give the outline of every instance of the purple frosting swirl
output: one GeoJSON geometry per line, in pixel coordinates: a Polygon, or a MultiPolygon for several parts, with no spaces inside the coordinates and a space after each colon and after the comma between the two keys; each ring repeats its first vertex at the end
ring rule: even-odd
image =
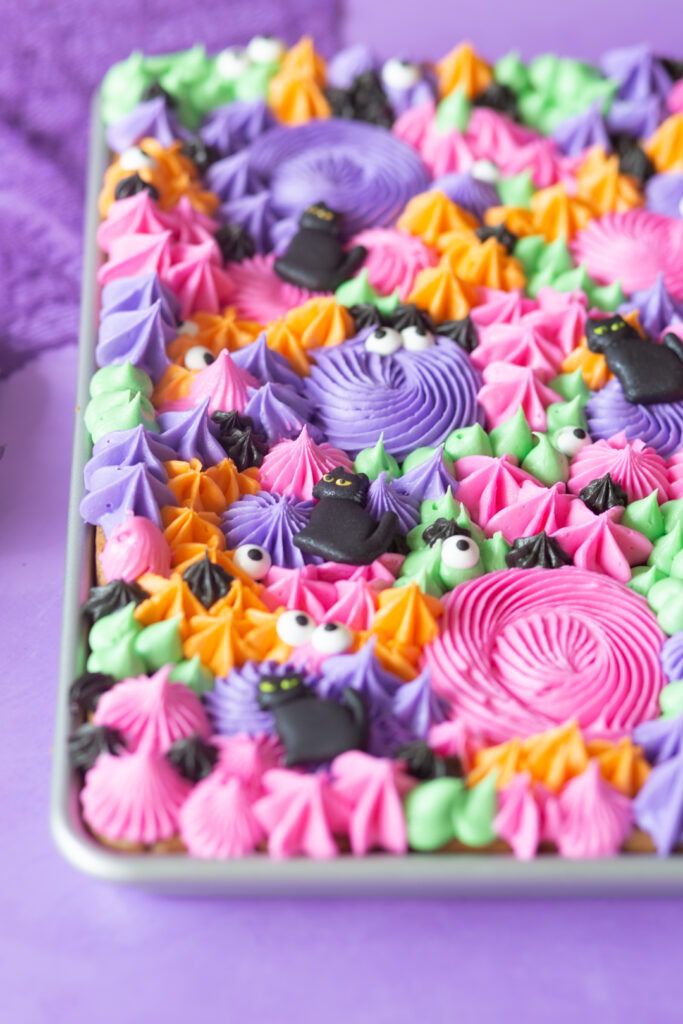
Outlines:
{"type": "Polygon", "coordinates": [[[440,191],[447,195],[451,200],[477,217],[481,221],[487,209],[500,203],[499,193],[496,186],[476,178],[469,172],[447,174],[435,179],[432,188],[440,191]]]}
{"type": "Polygon", "coordinates": [[[647,183],[645,189],[647,209],[665,216],[679,218],[683,216],[683,173],[666,173],[654,175],[647,183]]]}
{"type": "Polygon", "coordinates": [[[170,327],[177,326],[180,304],[174,293],[162,285],[156,272],[114,280],[104,286],[101,296],[102,308],[101,317],[117,312],[132,312],[149,308],[160,300],[162,318],[170,327]]]}
{"type": "Polygon", "coordinates": [[[405,458],[414,448],[441,443],[451,430],[484,421],[477,403],[477,394],[481,385],[479,374],[472,366],[466,353],[456,344],[445,338],[437,338],[434,346],[417,354],[401,349],[391,356],[380,356],[365,349],[366,329],[356,340],[316,352],[316,364],[304,382],[306,392],[316,405],[316,422],[323,430],[329,442],[355,456],[361,450],[375,444],[378,436],[383,432],[385,450],[399,459],[405,458]]]}
{"type": "Polygon", "coordinates": [[[95,473],[103,468],[119,466],[126,467],[142,464],[150,474],[165,484],[167,480],[167,473],[162,463],[176,458],[176,453],[159,439],[158,435],[149,432],[141,425],[128,430],[110,432],[98,440],[93,447],[93,455],[84,468],[84,481],[86,489],[92,489],[92,481],[95,473]]]}
{"type": "Polygon", "coordinates": [[[256,193],[244,195],[231,199],[221,204],[220,211],[220,218],[227,223],[235,223],[244,227],[254,243],[258,252],[263,253],[269,252],[272,248],[272,237],[271,233],[276,221],[276,216],[273,206],[270,192],[264,190],[256,193]]]}
{"type": "Polygon", "coordinates": [[[189,133],[184,129],[175,115],[164,102],[164,98],[160,96],[137,105],[131,112],[108,126],[106,133],[107,146],[114,151],[120,153],[133,146],[143,139],[150,137],[157,139],[163,147],[169,147],[176,139],[190,138],[189,133]]]}
{"type": "Polygon", "coordinates": [[[205,468],[219,463],[227,456],[218,439],[218,428],[211,419],[209,413],[210,400],[208,396],[201,404],[186,411],[173,411],[160,414],[158,418],[160,429],[159,440],[175,451],[175,457],[188,462],[193,458],[199,459],[205,468]]]}
{"type": "Polygon", "coordinates": [[[269,184],[275,210],[281,216],[296,216],[312,203],[322,200],[344,216],[344,233],[349,237],[367,228],[392,224],[411,197],[429,187],[429,173],[413,150],[389,132],[365,123],[335,119],[311,121],[301,126],[276,128],[260,137],[251,147],[251,166],[258,176],[269,184]]]}
{"type": "Polygon", "coordinates": [[[624,429],[628,441],[640,438],[665,459],[679,450],[683,442],[683,402],[644,405],[628,402],[624,396],[621,384],[616,380],[611,380],[605,387],[591,395],[585,410],[592,439],[607,439],[624,429]]]}
{"type": "Polygon", "coordinates": [[[91,476],[91,491],[82,500],[80,506],[81,517],[88,523],[101,526],[106,536],[120,523],[130,515],[142,516],[153,521],[157,526],[161,526],[160,508],[166,505],[178,505],[172,492],[142,464],[127,467],[109,466],[100,469],[91,476]]]}
{"type": "Polygon", "coordinates": [[[679,631],[667,639],[664,643],[661,650],[660,658],[663,669],[670,682],[678,681],[683,679],[683,631],[679,631]]]}
{"type": "Polygon", "coordinates": [[[145,371],[155,382],[160,379],[170,362],[166,353],[166,345],[175,339],[177,331],[164,319],[161,298],[144,310],[106,312],[101,319],[96,350],[96,359],[100,366],[130,362],[134,366],[145,371]]]}
{"type": "Polygon", "coordinates": [[[236,199],[248,194],[261,191],[263,187],[251,170],[249,164],[250,158],[248,150],[242,150],[223,159],[211,165],[207,171],[206,178],[208,188],[219,196],[222,201],[226,201],[236,199]]]}
{"type": "Polygon", "coordinates": [[[204,142],[217,148],[223,157],[243,149],[275,124],[274,117],[263,99],[258,98],[253,100],[241,100],[214,109],[208,116],[201,129],[200,134],[204,142]]]}
{"type": "Polygon", "coordinates": [[[305,425],[313,441],[317,442],[322,439],[319,429],[311,425],[310,420],[313,412],[311,403],[289,386],[280,384],[266,383],[262,388],[254,390],[244,410],[244,414],[252,419],[257,430],[266,435],[271,445],[285,439],[297,438],[305,425]]]}
{"type": "Polygon", "coordinates": [[[654,767],[633,802],[633,808],[636,821],[639,827],[651,835],[659,853],[663,855],[668,855],[683,837],[683,756],[679,756],[654,767]]]}
{"type": "Polygon", "coordinates": [[[419,521],[420,516],[418,500],[410,495],[402,492],[396,487],[395,483],[387,478],[387,472],[383,470],[370,485],[367,495],[366,504],[367,510],[378,522],[386,511],[391,511],[397,514],[399,531],[406,535],[419,521]]]}
{"type": "Polygon", "coordinates": [[[630,300],[619,307],[619,313],[627,313],[638,309],[640,322],[647,333],[652,336],[657,337],[668,328],[683,321],[683,302],[679,302],[672,298],[666,288],[663,275],[660,271],[656,280],[649,288],[635,291],[631,294],[630,300]]]}
{"type": "Polygon", "coordinates": [[[420,502],[424,500],[438,500],[448,492],[449,488],[455,491],[458,485],[456,480],[445,464],[442,451],[440,447],[429,457],[406,472],[395,481],[396,489],[403,493],[411,496],[420,502]]]}
{"type": "Polygon", "coordinates": [[[231,504],[223,515],[222,526],[228,548],[233,549],[243,544],[250,543],[258,545],[266,549],[275,565],[287,568],[302,567],[305,563],[320,562],[320,558],[305,555],[293,543],[293,537],[308,524],[314,503],[310,501],[301,502],[283,495],[261,491],[254,495],[246,495],[231,504]]]}
{"type": "Polygon", "coordinates": [[[286,385],[301,393],[302,389],[301,379],[292,369],[288,360],[278,352],[268,346],[265,332],[262,332],[254,341],[231,353],[233,362],[242,369],[246,371],[262,383],[270,382],[278,384],[286,385]]]}

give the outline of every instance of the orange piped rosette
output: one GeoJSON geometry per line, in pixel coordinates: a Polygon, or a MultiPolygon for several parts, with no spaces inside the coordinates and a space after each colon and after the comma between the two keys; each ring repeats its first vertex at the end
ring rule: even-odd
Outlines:
{"type": "Polygon", "coordinates": [[[226,458],[220,463],[204,471],[200,459],[193,459],[188,462],[180,460],[172,460],[164,464],[168,477],[167,485],[181,505],[191,508],[199,512],[210,512],[220,516],[228,505],[245,494],[255,494],[260,489],[256,469],[248,469],[243,472],[239,472],[233,461],[226,458]]]}
{"type": "Polygon", "coordinates": [[[244,639],[245,622],[233,608],[225,608],[219,616],[210,615],[202,608],[201,612],[189,621],[189,634],[183,644],[183,655],[189,660],[197,654],[202,663],[213,671],[215,675],[224,676],[235,666],[239,666],[246,660],[254,656],[253,651],[244,639]]]}
{"type": "Polygon", "coordinates": [[[422,647],[435,639],[438,634],[437,620],[443,613],[443,606],[439,600],[424,593],[415,582],[402,587],[390,587],[380,592],[378,598],[378,609],[372,624],[371,632],[409,646],[422,647]]]}
{"type": "Polygon", "coordinates": [[[323,92],[326,76],[325,60],[316,53],[310,37],[304,37],[285,54],[280,70],[270,81],[268,89],[268,104],[279,121],[292,125],[303,124],[314,118],[326,118],[331,116],[331,108],[323,92]]]}
{"type": "Polygon", "coordinates": [[[191,544],[207,545],[212,544],[221,550],[225,548],[225,539],[220,527],[220,520],[218,516],[209,512],[199,512],[189,507],[165,506],[161,510],[161,518],[164,536],[172,553],[180,546],[191,544]]]}
{"type": "MultiPolygon", "coordinates": [[[[142,140],[138,145],[154,162],[153,166],[140,168],[137,172],[144,181],[155,186],[159,194],[158,205],[161,210],[168,211],[175,207],[182,196],[186,195],[192,206],[200,212],[209,215],[215,212],[219,204],[219,198],[213,193],[202,188],[201,179],[194,163],[182,154],[180,140],[165,148],[155,139],[150,137],[142,140]]],[[[120,156],[107,168],[98,204],[100,215],[105,218],[115,198],[115,189],[119,181],[133,173],[122,167],[120,156]]]]}
{"type": "Polygon", "coordinates": [[[286,51],[282,60],[280,71],[289,76],[310,78],[322,87],[326,81],[326,61],[315,49],[312,37],[305,35],[295,44],[286,51]]]}
{"type": "Polygon", "coordinates": [[[468,99],[472,99],[490,85],[494,79],[491,67],[477,54],[470,43],[466,42],[457,46],[438,62],[436,66],[438,81],[439,96],[443,98],[458,88],[463,89],[468,99]]]}
{"type": "Polygon", "coordinates": [[[624,737],[617,743],[601,740],[590,741],[587,745],[589,756],[598,760],[603,778],[629,798],[634,798],[646,781],[651,769],[640,748],[632,743],[628,737],[624,737]]]}
{"type": "Polygon", "coordinates": [[[340,344],[354,334],[354,322],[347,309],[335,301],[333,297],[322,296],[312,298],[289,311],[284,318],[284,322],[297,340],[302,349],[307,350],[333,346],[340,344]]]}
{"type": "Polygon", "coordinates": [[[205,612],[203,606],[194,595],[179,573],[173,572],[168,579],[154,574],[145,574],[138,579],[140,586],[150,594],[149,598],[139,604],[135,611],[135,618],[143,627],[179,616],[179,634],[184,641],[190,632],[189,624],[192,618],[205,612]]]}
{"type": "Polygon", "coordinates": [[[544,236],[549,243],[563,235],[569,240],[577,231],[584,229],[595,215],[595,208],[583,199],[569,196],[564,187],[560,183],[533,193],[531,200],[531,210],[536,233],[544,236]]]}
{"type": "Polygon", "coordinates": [[[535,221],[532,212],[522,207],[506,206],[496,206],[487,209],[484,216],[484,223],[489,226],[494,227],[502,224],[518,237],[526,237],[536,233],[535,221]]]}
{"type": "Polygon", "coordinates": [[[441,262],[449,266],[458,278],[474,285],[506,291],[525,288],[526,280],[522,266],[515,258],[508,256],[504,247],[492,237],[483,242],[476,240],[471,244],[463,239],[458,241],[444,252],[441,262]]]}
{"type": "Polygon", "coordinates": [[[156,409],[165,404],[188,396],[192,381],[196,375],[196,371],[188,370],[183,366],[171,363],[166,369],[156,385],[152,395],[152,402],[156,409]]]}
{"type": "Polygon", "coordinates": [[[608,156],[598,145],[591,149],[586,158],[577,171],[577,195],[593,206],[600,216],[612,212],[620,213],[643,205],[644,198],[636,180],[632,176],[619,173],[619,160],[616,155],[608,156]]]}
{"type": "Polygon", "coordinates": [[[244,347],[255,340],[264,328],[256,321],[240,320],[234,307],[226,307],[221,314],[201,312],[194,314],[190,321],[199,329],[194,333],[181,333],[166,347],[167,354],[173,363],[183,366],[185,356],[190,349],[196,346],[206,347],[216,358],[224,348],[231,352],[244,347]]]}
{"type": "Polygon", "coordinates": [[[266,340],[269,348],[286,358],[294,371],[303,377],[310,375],[310,364],[305,351],[299,339],[282,317],[266,325],[266,340]]]}
{"type": "Polygon", "coordinates": [[[442,261],[438,266],[423,269],[417,276],[412,290],[408,297],[408,302],[427,312],[437,324],[447,320],[464,318],[475,303],[473,289],[465,282],[460,280],[450,267],[442,261]]]}
{"type": "Polygon", "coordinates": [[[652,161],[658,173],[674,172],[683,173],[683,113],[676,113],[665,120],[647,141],[643,148],[652,161]]]}
{"type": "Polygon", "coordinates": [[[447,232],[460,232],[470,236],[479,224],[474,217],[455,203],[439,189],[433,189],[417,195],[409,201],[397,222],[397,228],[418,237],[427,245],[438,247],[440,237],[447,232]]]}

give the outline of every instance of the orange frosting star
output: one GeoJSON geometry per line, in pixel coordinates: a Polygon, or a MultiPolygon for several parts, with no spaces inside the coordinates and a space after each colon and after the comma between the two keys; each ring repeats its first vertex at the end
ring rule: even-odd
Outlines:
{"type": "Polygon", "coordinates": [[[569,196],[562,184],[557,184],[535,192],[531,199],[531,204],[535,233],[543,235],[549,243],[561,236],[571,238],[577,231],[582,230],[595,215],[595,209],[583,199],[569,196]]]}
{"type": "Polygon", "coordinates": [[[135,612],[135,618],[141,625],[145,626],[180,616],[179,632],[183,641],[190,633],[190,620],[195,616],[203,613],[204,609],[178,572],[173,572],[169,579],[151,574],[145,574],[138,579],[140,586],[150,594],[149,598],[138,605],[135,612]]]}
{"type": "Polygon", "coordinates": [[[152,402],[156,409],[168,402],[172,402],[188,396],[192,380],[196,376],[196,372],[187,369],[183,366],[172,363],[167,368],[155,387],[152,396],[152,402]]]}
{"type": "Polygon", "coordinates": [[[199,512],[210,512],[220,515],[230,503],[237,500],[244,494],[256,494],[260,488],[256,469],[248,469],[240,474],[232,460],[226,458],[222,462],[203,471],[200,459],[193,459],[188,462],[173,460],[164,464],[169,477],[167,485],[181,505],[189,507],[199,512]]]}
{"type": "Polygon", "coordinates": [[[337,303],[333,297],[314,297],[289,311],[284,318],[285,323],[303,349],[307,350],[338,345],[355,333],[354,322],[346,308],[337,303]]]}
{"type": "Polygon", "coordinates": [[[658,173],[669,172],[683,173],[683,113],[676,113],[665,120],[647,141],[643,148],[654,164],[658,173]]]}
{"type": "Polygon", "coordinates": [[[451,200],[440,190],[435,189],[419,194],[409,201],[397,222],[396,227],[420,238],[425,244],[438,247],[440,237],[448,232],[472,232],[478,225],[474,217],[451,200]]]}
{"type": "Polygon", "coordinates": [[[331,108],[323,92],[326,76],[325,60],[315,52],[311,38],[304,37],[285,54],[280,70],[270,81],[268,92],[268,103],[278,120],[293,125],[306,123],[313,118],[326,118],[331,116],[331,108]]]}
{"type": "Polygon", "coordinates": [[[452,49],[436,66],[438,78],[438,86],[440,98],[446,96],[457,88],[463,88],[468,99],[472,99],[486,88],[493,80],[492,68],[479,57],[470,43],[465,42],[452,49]]]}
{"type": "Polygon", "coordinates": [[[299,339],[282,317],[268,325],[266,329],[266,338],[268,346],[288,360],[293,370],[301,376],[308,376],[310,372],[310,365],[305,351],[299,339]]]}
{"type": "Polygon", "coordinates": [[[378,598],[378,609],[372,624],[371,632],[382,636],[385,640],[392,639],[409,646],[421,647],[435,639],[438,633],[437,619],[443,614],[443,606],[439,600],[423,593],[417,583],[410,583],[405,586],[388,588],[380,592],[378,598]]]}
{"type": "Polygon", "coordinates": [[[239,666],[246,660],[254,656],[253,652],[243,637],[244,623],[240,623],[240,616],[233,608],[226,608],[218,615],[210,615],[203,609],[191,619],[189,625],[190,632],[183,644],[183,654],[187,660],[198,655],[202,663],[218,676],[225,676],[235,665],[239,666]]]}
{"type": "Polygon", "coordinates": [[[522,266],[519,261],[509,256],[504,247],[492,237],[483,242],[476,240],[472,244],[463,239],[459,240],[444,252],[441,263],[449,266],[457,277],[471,284],[506,291],[525,288],[526,280],[522,266]]]}
{"type": "Polygon", "coordinates": [[[216,358],[222,350],[234,351],[248,345],[256,339],[263,329],[261,325],[254,321],[239,319],[236,310],[232,307],[226,307],[220,315],[203,312],[196,313],[190,320],[199,328],[196,333],[183,333],[167,346],[167,355],[173,362],[182,366],[188,350],[196,346],[206,347],[216,358]]]}
{"type": "Polygon", "coordinates": [[[461,281],[447,264],[441,262],[438,266],[426,268],[419,272],[412,290],[408,297],[408,302],[429,313],[436,324],[448,320],[465,318],[474,302],[474,297],[471,289],[466,282],[461,281]]]}
{"type": "Polygon", "coordinates": [[[304,36],[284,54],[280,70],[284,74],[297,77],[305,77],[313,80],[322,87],[326,81],[326,60],[315,51],[313,39],[311,36],[304,36]]]}
{"type": "Polygon", "coordinates": [[[220,527],[220,521],[219,516],[209,512],[199,512],[189,507],[165,506],[160,510],[164,536],[173,554],[178,548],[189,544],[212,545],[221,550],[225,549],[225,539],[220,527]]]}
{"type": "MultiPolygon", "coordinates": [[[[155,186],[159,193],[158,206],[163,211],[172,209],[183,195],[187,196],[193,207],[204,214],[212,215],[220,204],[218,196],[202,188],[201,179],[194,163],[181,153],[182,141],[175,141],[166,149],[155,138],[145,138],[137,145],[156,162],[151,166],[141,168],[137,172],[144,181],[155,186]]],[[[133,173],[121,166],[121,160],[118,156],[107,169],[102,190],[99,197],[99,214],[104,218],[115,199],[115,189],[118,182],[133,173]]]]}
{"type": "Polygon", "coordinates": [[[489,207],[484,216],[485,224],[492,227],[502,223],[512,232],[519,237],[526,237],[536,232],[534,217],[530,210],[521,207],[505,206],[489,207]]]}
{"type": "Polygon", "coordinates": [[[598,145],[590,150],[577,172],[577,195],[591,205],[601,215],[611,212],[623,212],[643,205],[644,198],[636,180],[632,176],[619,173],[619,159],[617,155],[607,156],[598,145]]]}
{"type": "Polygon", "coordinates": [[[632,743],[627,736],[617,743],[601,740],[590,741],[587,746],[589,756],[599,761],[601,773],[606,781],[630,798],[634,797],[643,786],[651,770],[640,748],[632,743]]]}

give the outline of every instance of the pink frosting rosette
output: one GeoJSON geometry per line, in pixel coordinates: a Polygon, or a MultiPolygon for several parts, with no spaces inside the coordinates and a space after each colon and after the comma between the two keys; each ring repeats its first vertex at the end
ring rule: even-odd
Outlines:
{"type": "Polygon", "coordinates": [[[434,690],[451,702],[452,714],[470,731],[480,734],[488,745],[545,731],[575,718],[586,736],[618,738],[658,712],[658,696],[665,682],[659,657],[663,634],[644,599],[607,577],[570,566],[550,571],[541,569],[515,569],[499,571],[462,584],[445,597],[441,634],[424,650],[424,662],[431,670],[434,690]]]}
{"type": "Polygon", "coordinates": [[[416,237],[406,232],[392,229],[374,228],[362,232],[353,239],[351,244],[364,246],[367,250],[367,255],[363,265],[367,272],[370,285],[382,295],[389,295],[398,287],[401,301],[406,302],[419,272],[438,263],[438,254],[416,237]]]}

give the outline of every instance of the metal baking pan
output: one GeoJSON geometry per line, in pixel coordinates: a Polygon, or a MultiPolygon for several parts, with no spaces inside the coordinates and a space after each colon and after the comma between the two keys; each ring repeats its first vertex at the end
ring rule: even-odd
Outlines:
{"type": "Polygon", "coordinates": [[[72,680],[85,669],[87,633],[79,610],[93,580],[93,528],[82,523],[78,507],[83,494],[83,469],[90,453],[90,441],[82,419],[94,364],[99,298],[96,276],[101,257],[95,239],[98,222],[97,200],[108,158],[98,96],[92,102],[87,192],[77,394],[69,509],[61,649],[51,802],[51,829],[58,848],[76,868],[100,879],[178,895],[416,896],[617,896],[667,895],[683,893],[683,856],[660,858],[653,855],[629,853],[607,860],[569,862],[554,855],[543,855],[526,864],[505,853],[411,854],[399,857],[376,854],[357,859],[345,854],[330,862],[299,859],[279,863],[262,854],[234,861],[204,861],[179,854],[148,855],[113,852],[96,843],[82,824],[78,803],[78,783],[68,763],[67,740],[71,728],[68,693],[72,680]]]}

